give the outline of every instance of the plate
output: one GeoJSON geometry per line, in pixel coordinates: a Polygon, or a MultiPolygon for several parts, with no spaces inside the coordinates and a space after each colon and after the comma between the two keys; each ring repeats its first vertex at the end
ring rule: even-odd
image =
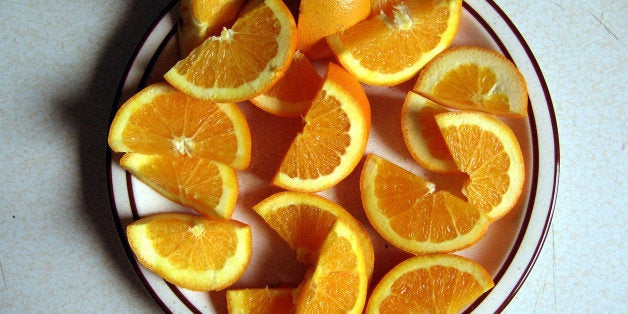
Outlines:
{"type": "MultiPolygon", "coordinates": [[[[476,45],[500,51],[517,65],[527,82],[529,93],[529,116],[525,119],[503,119],[516,133],[521,145],[528,171],[523,195],[516,208],[504,217],[491,225],[485,237],[472,247],[455,253],[476,260],[493,276],[496,286],[467,308],[467,312],[496,312],[506,307],[523,283],[539,255],[550,226],[555,202],[559,171],[559,147],[555,117],[549,92],[541,71],[529,47],[512,22],[494,2],[482,0],[464,1],[462,19],[458,33],[452,45],[476,45]]],[[[304,267],[297,263],[294,254],[280,238],[250,209],[254,204],[280,190],[268,184],[290,142],[302,126],[300,119],[280,118],[263,112],[248,102],[241,102],[240,106],[247,117],[251,130],[253,143],[251,164],[247,170],[238,172],[240,188],[237,207],[232,218],[251,224],[253,235],[253,255],[247,271],[232,287],[236,288],[284,285],[297,286],[304,273],[304,267]]],[[[162,197],[122,169],[118,163],[119,155],[108,151],[107,158],[110,202],[117,230],[132,265],[148,293],[163,310],[177,313],[226,312],[225,291],[203,293],[186,290],[168,283],[138,263],[129,247],[124,230],[129,223],[149,214],[169,211],[194,212],[162,197]]],[[[163,80],[162,75],[178,60],[176,30],[178,15],[178,1],[173,1],[167,5],[148,30],[131,57],[118,87],[112,109],[112,117],[121,104],[148,84],[163,80]]],[[[439,181],[438,177],[420,168],[411,158],[403,141],[399,121],[401,107],[406,93],[415,84],[413,80],[393,87],[364,86],[371,103],[373,120],[367,153],[373,152],[431,180],[439,181]]],[[[410,256],[387,244],[370,226],[362,209],[358,183],[362,162],[355,171],[333,189],[318,193],[345,207],[370,230],[376,252],[376,267],[373,277],[374,283],[397,263],[410,256]]]]}

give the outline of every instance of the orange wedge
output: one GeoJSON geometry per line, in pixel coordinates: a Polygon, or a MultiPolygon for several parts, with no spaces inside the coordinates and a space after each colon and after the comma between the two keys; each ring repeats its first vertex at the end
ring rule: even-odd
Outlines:
{"type": "Polygon", "coordinates": [[[398,84],[412,78],[431,59],[450,45],[458,29],[462,7],[462,0],[441,0],[439,1],[399,1],[391,6],[386,6],[380,13],[341,32],[326,37],[327,43],[343,66],[360,81],[368,84],[389,86],[398,84]]]}
{"type": "Polygon", "coordinates": [[[237,169],[245,169],[250,162],[251,140],[249,127],[243,113],[235,103],[217,103],[195,99],[165,83],[157,83],[143,89],[123,104],[116,113],[110,128],[108,142],[114,152],[135,152],[144,154],[181,155],[209,159],[229,165],[237,169]]]}
{"type": "Polygon", "coordinates": [[[211,217],[229,219],[234,211],[238,194],[238,184],[236,171],[232,168],[223,164],[214,162],[210,160],[184,156],[164,155],[147,155],[135,153],[127,153],[120,159],[120,165],[140,180],[162,195],[175,202],[192,208],[203,214],[211,217]]]}
{"type": "Polygon", "coordinates": [[[302,132],[294,139],[285,155],[277,172],[272,180],[272,184],[290,190],[308,192],[315,192],[327,189],[335,185],[351,173],[361,159],[367,144],[370,128],[370,106],[364,90],[358,81],[338,65],[329,63],[322,87],[304,118],[305,125],[302,132]]]}
{"type": "Polygon", "coordinates": [[[453,161],[435,120],[435,115],[450,111],[415,93],[410,91],[407,95],[403,104],[401,114],[401,123],[403,139],[409,151],[414,159],[424,168],[433,171],[443,173],[457,172],[458,170],[453,161]]]}
{"type": "Polygon", "coordinates": [[[360,179],[360,191],[365,212],[370,222],[382,237],[395,246],[410,253],[419,254],[453,252],[468,247],[481,239],[486,232],[490,223],[490,219],[485,212],[476,208],[445,190],[435,191],[434,184],[426,181],[422,178],[374,154],[370,154],[367,158],[360,179]]]}
{"type": "Polygon", "coordinates": [[[166,80],[179,89],[197,98],[208,99],[218,102],[234,102],[246,100],[263,93],[281,78],[287,70],[292,60],[296,45],[296,24],[290,11],[281,0],[255,0],[249,2],[242,10],[231,29],[223,28],[219,36],[212,36],[207,39],[184,59],[175,64],[164,76],[166,80]]]}
{"type": "Polygon", "coordinates": [[[293,296],[293,288],[263,288],[261,289],[246,289],[228,290],[226,294],[227,301],[228,313],[236,314],[237,313],[262,314],[289,314],[294,312],[293,296]]]}
{"type": "Polygon", "coordinates": [[[220,290],[227,287],[236,281],[244,272],[249,263],[252,251],[251,244],[251,232],[250,227],[234,220],[216,220],[194,215],[175,213],[165,213],[145,217],[128,225],[126,232],[130,246],[140,263],[174,285],[191,290],[200,291],[220,290]]]}
{"type": "Polygon", "coordinates": [[[459,170],[468,174],[469,178],[465,184],[463,192],[468,199],[469,203],[486,212],[491,219],[495,220],[505,215],[515,206],[522,193],[526,175],[523,157],[520,145],[512,130],[508,125],[491,115],[485,113],[469,111],[442,113],[436,116],[436,121],[453,159],[459,170]]]}
{"type": "Polygon", "coordinates": [[[301,52],[297,50],[294,55],[293,60],[288,70],[283,77],[264,94],[254,97],[250,101],[255,105],[261,109],[272,114],[285,117],[296,117],[305,115],[322,84],[322,79],[318,74],[306,56],[301,52]]]}
{"type": "Polygon", "coordinates": [[[369,279],[367,273],[367,269],[360,238],[353,228],[341,220],[337,220],[322,244],[320,248],[315,266],[307,271],[304,281],[299,286],[295,300],[296,313],[361,313],[365,305],[369,279]]]}
{"type": "Polygon", "coordinates": [[[522,74],[512,62],[502,55],[494,51],[482,47],[463,46],[447,50],[430,61],[421,72],[413,89],[428,98],[442,105],[463,110],[476,110],[491,113],[496,115],[522,117],[527,115],[528,94],[526,84],[522,74]]]}
{"type": "Polygon", "coordinates": [[[374,289],[368,301],[365,313],[457,313],[462,310],[483,294],[494,286],[493,280],[482,266],[471,260],[454,255],[444,254],[413,257],[397,265],[385,275],[374,289]]]}

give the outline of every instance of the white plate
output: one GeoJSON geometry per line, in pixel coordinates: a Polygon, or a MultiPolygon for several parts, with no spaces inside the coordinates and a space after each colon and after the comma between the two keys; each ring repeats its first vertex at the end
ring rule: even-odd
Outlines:
{"type": "MultiPolygon", "coordinates": [[[[524,75],[529,89],[529,117],[525,119],[504,119],[515,131],[522,146],[528,172],[524,194],[517,207],[510,213],[492,225],[484,238],[472,247],[456,253],[478,261],[494,277],[495,287],[470,306],[466,311],[493,312],[503,309],[514,296],[532,268],[545,240],[552,217],[558,181],[559,163],[559,149],[556,123],[550,96],[539,66],[524,39],[501,9],[493,1],[470,0],[464,2],[464,10],[459,32],[452,45],[472,44],[482,46],[500,51],[514,62],[524,75]]],[[[285,243],[250,209],[255,203],[280,190],[268,185],[288,144],[300,128],[300,120],[275,117],[263,112],[246,101],[239,104],[247,117],[251,130],[253,143],[251,164],[247,170],[238,172],[240,188],[238,203],[233,218],[251,224],[253,232],[254,244],[251,263],[242,278],[234,284],[233,288],[272,286],[282,284],[296,286],[304,272],[285,243]]],[[[150,295],[165,311],[178,313],[195,312],[226,312],[225,291],[205,293],[188,291],[168,283],[138,263],[129,247],[124,230],[129,223],[151,213],[170,211],[194,212],[162,197],[124,171],[117,163],[119,156],[109,151],[107,155],[110,199],[117,229],[132,265],[150,295]]],[[[176,46],[176,25],[178,17],[178,1],[172,1],[159,16],[139,44],[128,64],[117,91],[112,110],[112,118],[119,106],[132,95],[151,82],[163,81],[162,75],[178,58],[176,46]]],[[[403,141],[400,128],[400,111],[406,92],[415,83],[414,79],[393,88],[365,87],[371,103],[373,122],[367,152],[374,152],[416,173],[423,174],[438,183],[442,178],[422,170],[411,158],[403,141]]],[[[376,251],[376,267],[373,279],[375,283],[391,266],[410,256],[387,244],[370,226],[363,212],[360,200],[358,182],[362,162],[351,175],[334,188],[320,194],[337,202],[355,215],[370,230],[376,251]]]]}

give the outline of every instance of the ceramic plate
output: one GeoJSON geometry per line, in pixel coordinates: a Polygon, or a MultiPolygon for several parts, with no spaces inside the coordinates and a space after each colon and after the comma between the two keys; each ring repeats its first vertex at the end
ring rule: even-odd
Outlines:
{"type": "MultiPolygon", "coordinates": [[[[522,147],[528,172],[524,193],[515,209],[492,225],[484,238],[472,247],[456,253],[479,262],[494,278],[496,286],[470,306],[467,311],[494,312],[504,308],[520,288],[535,262],[549,229],[553,211],[558,180],[559,154],[556,124],[550,96],[540,68],[526,42],[511,21],[494,2],[482,0],[464,1],[464,10],[459,31],[452,45],[477,45],[497,50],[512,60],[523,73],[529,89],[529,116],[525,119],[504,119],[515,131],[522,147]]],[[[247,117],[252,133],[252,160],[248,170],[237,173],[240,186],[238,202],[233,218],[251,225],[254,239],[251,263],[242,278],[232,288],[257,287],[282,285],[297,286],[304,272],[287,246],[251,209],[253,205],[279,190],[268,184],[290,142],[302,126],[300,119],[279,118],[263,112],[248,102],[241,102],[240,106],[247,117]]],[[[117,229],[132,265],[150,295],[167,312],[226,312],[225,291],[205,293],[189,291],[168,283],[138,263],[129,247],[124,230],[129,223],[151,213],[174,211],[194,212],[162,197],[120,168],[118,161],[120,156],[109,151],[107,156],[110,199],[117,229]]],[[[173,1],[163,11],[145,35],[132,56],[120,83],[112,109],[112,117],[124,101],[148,84],[163,80],[162,75],[178,60],[176,30],[178,15],[178,1],[173,1]]],[[[415,84],[413,79],[408,82],[394,87],[365,87],[371,103],[373,120],[367,153],[373,152],[431,180],[439,183],[439,177],[423,170],[411,158],[403,141],[400,126],[400,111],[406,92],[415,84]]],[[[364,223],[371,233],[376,251],[376,266],[372,281],[377,282],[393,265],[410,256],[387,244],[370,226],[363,212],[359,194],[359,173],[364,163],[360,163],[354,172],[334,188],[320,194],[343,206],[364,223]]]]}

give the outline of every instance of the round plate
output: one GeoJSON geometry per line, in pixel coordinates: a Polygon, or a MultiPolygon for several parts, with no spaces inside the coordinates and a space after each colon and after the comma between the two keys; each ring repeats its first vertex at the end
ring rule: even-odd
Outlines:
{"type": "MultiPolygon", "coordinates": [[[[526,42],[511,21],[494,2],[482,0],[464,1],[460,28],[452,46],[476,45],[498,50],[515,63],[525,78],[529,91],[529,116],[525,119],[503,119],[515,131],[522,147],[527,169],[527,179],[523,194],[517,207],[504,217],[491,225],[485,237],[471,248],[455,253],[478,261],[493,277],[496,285],[467,309],[467,311],[494,312],[503,309],[518,291],[534,264],[548,232],[553,212],[559,173],[559,149],[556,123],[549,92],[539,66],[526,42]]],[[[247,170],[238,172],[240,188],[238,203],[233,218],[251,225],[253,233],[253,254],[250,265],[243,276],[232,288],[255,288],[280,285],[297,286],[304,273],[304,267],[297,263],[293,251],[250,209],[253,205],[280,190],[268,185],[292,139],[301,128],[301,119],[280,118],[263,112],[246,101],[240,104],[248,120],[253,140],[251,164],[247,170]]],[[[225,291],[204,293],[190,291],[168,283],[138,263],[129,247],[124,230],[129,223],[151,213],[172,211],[195,212],[162,197],[126,172],[118,165],[119,155],[108,151],[107,158],[110,201],[118,232],[133,267],[151,296],[164,310],[172,312],[226,312],[225,291]]],[[[157,18],[136,49],[128,64],[118,88],[112,110],[112,117],[123,102],[150,83],[163,81],[162,75],[178,60],[176,30],[178,15],[178,1],[172,1],[157,18]]],[[[413,79],[403,84],[389,88],[364,86],[371,103],[373,120],[367,153],[373,152],[437,183],[444,181],[439,176],[421,169],[411,158],[403,141],[400,126],[400,111],[406,92],[415,84],[413,79]]],[[[376,252],[376,265],[373,277],[375,284],[393,265],[411,256],[387,244],[370,226],[362,209],[359,190],[359,178],[362,162],[352,174],[332,189],[319,193],[343,206],[359,219],[371,233],[376,252]]]]}

